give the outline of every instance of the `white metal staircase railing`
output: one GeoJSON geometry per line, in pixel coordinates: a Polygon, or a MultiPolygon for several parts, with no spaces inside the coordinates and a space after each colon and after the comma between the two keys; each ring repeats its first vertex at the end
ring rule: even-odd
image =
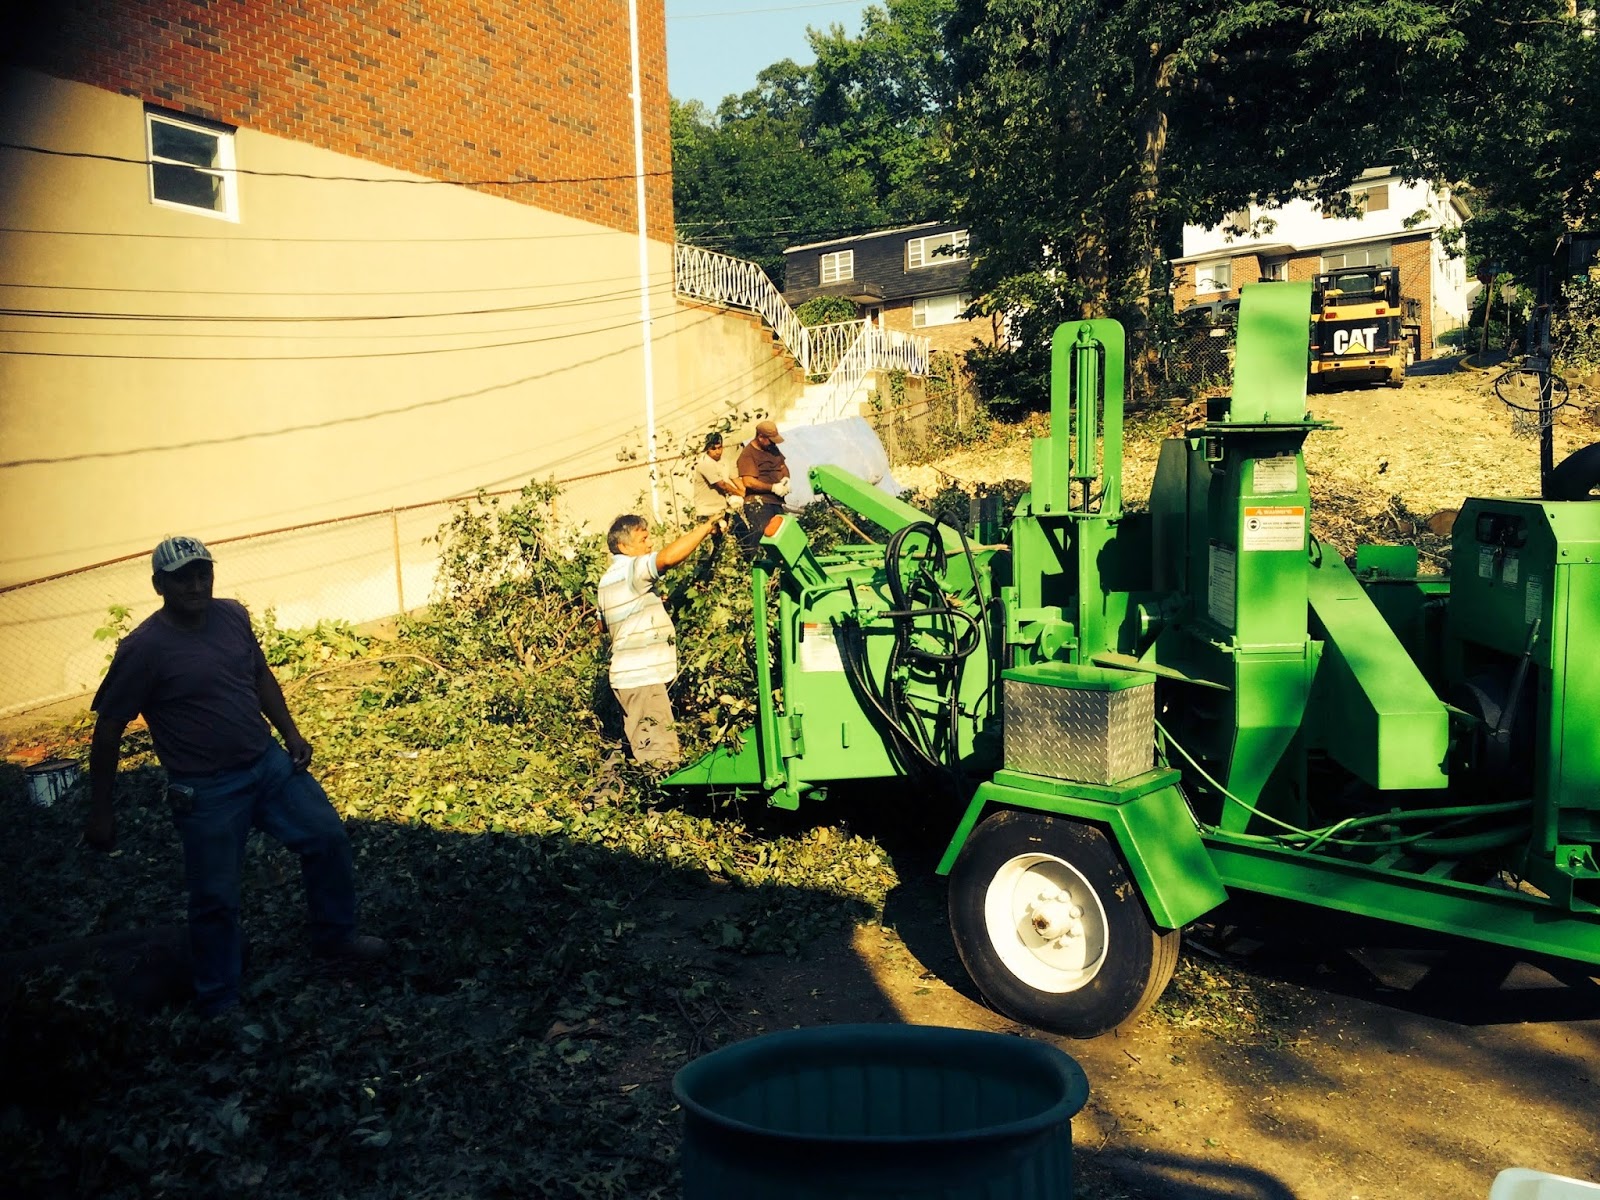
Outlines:
{"type": "Polygon", "coordinates": [[[740,259],[680,243],[675,245],[675,290],[681,296],[759,313],[808,376],[827,376],[821,402],[809,405],[817,422],[843,417],[868,373],[878,370],[901,370],[920,377],[929,374],[930,338],[886,330],[865,320],[804,327],[760,266],[740,259]]]}
{"type": "Polygon", "coordinates": [[[887,330],[866,322],[860,334],[832,372],[816,397],[806,402],[814,422],[832,421],[847,416],[869,372],[879,370],[905,370],[908,374],[927,375],[930,339],[887,330]]]}
{"type": "Polygon", "coordinates": [[[833,372],[859,338],[864,321],[857,319],[848,322],[825,324],[806,327],[809,363],[808,375],[813,378],[820,377],[825,378],[833,372]]]}
{"type": "Polygon", "coordinates": [[[758,313],[789,350],[806,374],[811,368],[807,330],[761,268],[754,263],[681,243],[675,243],[675,287],[678,294],[731,307],[746,309],[758,313]]]}

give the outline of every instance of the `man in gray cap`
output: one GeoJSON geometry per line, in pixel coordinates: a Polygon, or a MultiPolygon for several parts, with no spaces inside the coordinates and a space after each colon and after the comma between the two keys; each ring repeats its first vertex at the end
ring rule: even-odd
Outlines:
{"type": "Polygon", "coordinates": [[[790,469],[783,454],[777,447],[783,440],[775,421],[763,419],[757,423],[752,441],[744,446],[738,458],[736,471],[744,488],[746,530],[740,541],[747,552],[753,554],[758,547],[768,521],[784,511],[783,499],[790,489],[790,469]]]}
{"type": "Polygon", "coordinates": [[[299,732],[250,626],[249,612],[237,600],[213,599],[214,559],[203,543],[193,537],[169,537],[152,552],[152,582],[163,606],[122,640],[92,705],[97,717],[90,750],[91,806],[84,833],[89,845],[108,850],[115,840],[114,787],[123,731],[136,715],[143,714],[168,781],[167,798],[183,845],[193,974],[197,1008],[206,1015],[221,1012],[238,1004],[242,962],[240,884],[246,841],[252,826],[263,829],[300,857],[314,952],[344,962],[375,960],[387,951],[381,939],[357,934],[352,855],[345,829],[318,782],[307,771],[313,750],[299,732]],[[273,739],[269,721],[283,738],[282,747],[273,739]]]}

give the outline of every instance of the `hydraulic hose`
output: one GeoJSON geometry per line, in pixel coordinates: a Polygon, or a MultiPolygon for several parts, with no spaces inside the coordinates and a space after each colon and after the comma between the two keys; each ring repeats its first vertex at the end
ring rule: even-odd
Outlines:
{"type": "MultiPolygon", "coordinates": [[[[908,771],[935,772],[960,785],[960,681],[963,662],[982,645],[991,644],[982,607],[977,618],[949,603],[940,582],[948,568],[947,554],[934,524],[917,521],[894,532],[884,549],[885,582],[892,608],[880,615],[891,623],[892,640],[880,685],[873,678],[866,647],[866,634],[857,621],[840,622],[841,658],[853,687],[879,718],[888,737],[891,753],[908,771]],[[938,704],[938,715],[921,711],[901,675],[915,672],[924,703],[938,704]],[[914,571],[906,571],[912,540],[922,537],[928,545],[914,571]]],[[[976,591],[978,574],[969,547],[965,547],[976,591]]]]}
{"type": "MultiPolygon", "coordinates": [[[[1177,751],[1206,783],[1227,799],[1286,832],[1270,835],[1231,833],[1231,838],[1278,845],[1309,853],[1324,845],[1364,848],[1403,847],[1436,857],[1455,857],[1512,844],[1528,834],[1526,821],[1472,834],[1443,836],[1443,831],[1481,817],[1526,812],[1531,806],[1530,799],[1485,805],[1462,805],[1415,809],[1347,818],[1318,830],[1303,830],[1233,795],[1215,779],[1157,721],[1156,728],[1166,744],[1177,751]],[[1429,819],[1442,823],[1437,827],[1414,834],[1376,839],[1343,838],[1336,835],[1371,826],[1394,825],[1429,819]],[[1301,839],[1311,839],[1304,846],[1292,844],[1301,839]]],[[[1200,830],[1211,834],[1219,831],[1201,822],[1190,812],[1200,830]]]]}

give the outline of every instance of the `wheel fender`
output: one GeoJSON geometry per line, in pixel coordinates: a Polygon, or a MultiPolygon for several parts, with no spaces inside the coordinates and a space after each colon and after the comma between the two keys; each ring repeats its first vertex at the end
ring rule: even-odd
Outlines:
{"type": "Polygon", "coordinates": [[[1085,785],[1081,794],[1072,794],[1073,784],[1040,780],[1051,790],[1041,791],[1007,782],[987,782],[978,788],[938,866],[937,875],[948,875],[973,829],[987,812],[1007,808],[1042,812],[1099,826],[1113,839],[1141,893],[1154,924],[1163,929],[1179,929],[1214,909],[1227,898],[1226,890],[1178,786],[1174,781],[1110,803],[1104,797],[1107,790],[1085,785]]]}

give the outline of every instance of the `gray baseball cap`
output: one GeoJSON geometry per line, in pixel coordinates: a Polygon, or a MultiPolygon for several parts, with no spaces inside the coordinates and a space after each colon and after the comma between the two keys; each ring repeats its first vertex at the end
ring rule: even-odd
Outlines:
{"type": "Polygon", "coordinates": [[[154,550],[152,556],[152,570],[157,573],[171,572],[195,561],[214,562],[213,555],[199,539],[186,536],[173,536],[165,539],[154,550]]]}

